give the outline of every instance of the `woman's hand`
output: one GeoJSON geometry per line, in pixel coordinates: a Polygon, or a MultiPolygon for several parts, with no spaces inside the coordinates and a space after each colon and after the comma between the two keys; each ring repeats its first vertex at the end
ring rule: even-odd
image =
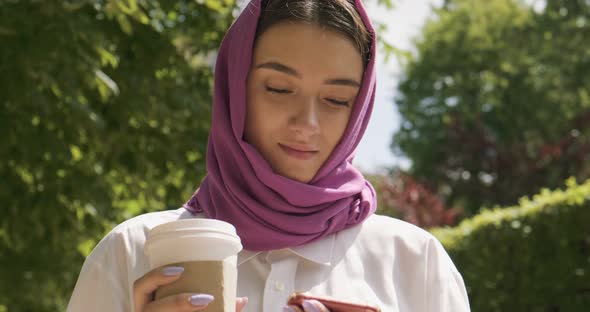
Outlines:
{"type": "Polygon", "coordinates": [[[302,308],[298,306],[294,305],[290,305],[286,306],[283,308],[283,312],[330,312],[323,304],[316,300],[304,300],[302,304],[302,308]]]}
{"type": "MultiPolygon", "coordinates": [[[[186,312],[199,311],[205,309],[209,303],[214,300],[213,296],[206,294],[192,294],[188,293],[173,295],[156,300],[154,300],[154,292],[160,287],[172,283],[178,279],[184,270],[182,267],[175,267],[171,266],[152,270],[145,275],[134,282],[134,296],[135,312],[186,312]]],[[[236,312],[240,312],[247,303],[247,298],[238,298],[236,301],[236,312]]]]}

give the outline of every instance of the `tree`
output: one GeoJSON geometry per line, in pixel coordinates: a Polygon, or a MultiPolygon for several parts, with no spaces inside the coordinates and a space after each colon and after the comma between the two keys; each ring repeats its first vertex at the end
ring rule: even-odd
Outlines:
{"type": "Polygon", "coordinates": [[[522,196],[535,194],[543,187],[556,188],[571,175],[580,181],[590,177],[590,78],[587,74],[590,68],[590,4],[586,1],[547,1],[544,9],[537,11],[516,0],[452,0],[447,2],[425,26],[422,37],[417,41],[417,57],[408,61],[404,77],[399,86],[399,96],[396,100],[403,119],[400,131],[394,136],[392,147],[395,152],[405,155],[413,162],[409,172],[414,178],[426,184],[445,198],[446,205],[464,207],[467,215],[475,213],[481,206],[512,205],[522,196]]]}
{"type": "Polygon", "coordinates": [[[112,0],[56,1],[0,0],[0,203],[0,311],[55,311],[64,310],[84,258],[106,231],[122,220],[143,212],[180,207],[199,183],[205,172],[204,159],[212,95],[212,56],[232,19],[234,1],[200,1],[112,0]]]}

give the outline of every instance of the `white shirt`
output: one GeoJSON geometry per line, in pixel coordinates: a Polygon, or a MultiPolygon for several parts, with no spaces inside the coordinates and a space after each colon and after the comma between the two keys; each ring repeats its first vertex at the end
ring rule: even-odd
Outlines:
{"type": "MultiPolygon", "coordinates": [[[[241,251],[238,256],[238,296],[247,296],[250,300],[243,312],[279,312],[286,303],[288,296],[294,291],[307,291],[315,295],[328,295],[342,300],[379,306],[385,312],[419,312],[423,311],[452,312],[470,311],[464,281],[440,243],[429,233],[406,222],[383,216],[373,215],[363,223],[299,247],[263,252],[241,251]]],[[[142,250],[149,230],[160,224],[180,219],[195,217],[183,208],[179,209],[145,214],[128,220],[119,225],[106,235],[87,258],[83,266],[68,306],[67,312],[82,311],[133,311],[133,282],[149,271],[149,261],[142,250]]]]}

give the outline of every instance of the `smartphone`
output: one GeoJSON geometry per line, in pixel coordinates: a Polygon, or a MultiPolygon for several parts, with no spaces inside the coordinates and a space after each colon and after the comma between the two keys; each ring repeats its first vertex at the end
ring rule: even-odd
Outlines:
{"type": "Polygon", "coordinates": [[[288,301],[288,305],[294,305],[302,308],[302,304],[304,300],[308,300],[312,299],[320,302],[324,305],[332,312],[379,312],[382,310],[377,307],[366,305],[347,302],[324,296],[316,296],[304,293],[299,292],[295,292],[290,296],[288,301]]]}

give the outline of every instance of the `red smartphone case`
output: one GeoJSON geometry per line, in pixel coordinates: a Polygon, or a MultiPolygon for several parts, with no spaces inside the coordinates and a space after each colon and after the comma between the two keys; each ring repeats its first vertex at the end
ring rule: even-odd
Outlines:
{"type": "Polygon", "coordinates": [[[312,299],[320,302],[326,306],[331,312],[381,312],[380,308],[372,306],[341,301],[334,298],[327,297],[323,296],[316,296],[303,293],[297,292],[292,294],[289,298],[288,303],[290,305],[295,305],[301,307],[304,300],[308,300],[312,299]]]}

